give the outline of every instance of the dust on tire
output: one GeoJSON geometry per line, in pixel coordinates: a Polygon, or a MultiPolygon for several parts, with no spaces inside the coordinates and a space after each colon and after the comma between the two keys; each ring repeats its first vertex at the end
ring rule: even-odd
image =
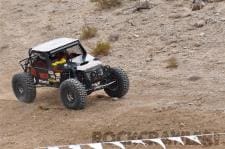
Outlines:
{"type": "Polygon", "coordinates": [[[34,100],[36,96],[36,87],[33,80],[32,76],[27,73],[23,72],[25,73],[19,73],[14,75],[12,81],[12,85],[13,91],[18,100],[22,102],[28,103],[32,103],[34,100]]]}
{"type": "Polygon", "coordinates": [[[85,106],[85,100],[87,95],[86,91],[84,87],[78,80],[74,79],[66,79],[60,86],[60,93],[61,101],[63,102],[64,106],[70,109],[83,109],[85,106]]]}
{"type": "Polygon", "coordinates": [[[115,81],[115,83],[114,83],[108,87],[103,90],[111,97],[116,97],[120,98],[126,95],[129,89],[129,80],[127,74],[120,68],[111,68],[111,72],[110,76],[111,81],[115,81]]]}

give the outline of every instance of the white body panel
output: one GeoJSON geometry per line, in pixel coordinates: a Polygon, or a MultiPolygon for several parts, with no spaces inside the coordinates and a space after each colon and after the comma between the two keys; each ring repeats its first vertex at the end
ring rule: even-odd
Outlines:
{"type": "Polygon", "coordinates": [[[86,70],[91,68],[102,64],[100,61],[96,60],[94,61],[88,61],[90,62],[86,64],[81,66],[77,66],[77,70],[85,71],[86,70]]]}
{"type": "Polygon", "coordinates": [[[60,47],[61,47],[70,43],[77,41],[79,39],[65,38],[56,38],[58,39],[54,39],[38,45],[32,48],[33,51],[42,52],[48,52],[60,47]]]}
{"type": "Polygon", "coordinates": [[[94,57],[89,54],[88,53],[85,59],[86,62],[90,62],[84,65],[80,66],[81,63],[83,63],[82,55],[80,56],[78,56],[72,59],[72,62],[76,63],[78,66],[77,65],[77,70],[79,70],[83,71],[89,69],[98,65],[101,65],[102,63],[101,61],[95,60],[93,59],[96,57],[94,57]]]}
{"type": "MultiPolygon", "coordinates": [[[[77,65],[81,65],[79,64],[83,63],[82,55],[78,56],[72,59],[72,62],[76,63],[77,65]]],[[[89,54],[88,53],[85,59],[85,61],[88,61],[89,62],[94,60],[94,57],[89,54]]]]}

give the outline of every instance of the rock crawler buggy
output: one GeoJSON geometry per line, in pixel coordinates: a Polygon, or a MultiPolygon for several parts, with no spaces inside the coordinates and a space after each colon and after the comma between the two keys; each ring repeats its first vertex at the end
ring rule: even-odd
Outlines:
{"type": "Polygon", "coordinates": [[[37,46],[33,48],[29,49],[29,58],[24,59],[19,62],[24,72],[20,73],[14,75],[12,81],[12,86],[14,93],[18,100],[27,103],[33,102],[36,96],[36,87],[41,87],[43,86],[60,88],[60,93],[61,99],[65,107],[72,109],[83,109],[85,106],[85,102],[86,96],[97,90],[103,89],[109,96],[121,98],[128,92],[129,86],[129,82],[128,78],[126,74],[122,69],[118,68],[112,68],[106,65],[104,65],[96,58],[88,54],[84,48],[81,44],[79,40],[75,39],[65,38],[59,38],[44,43],[37,46]]]}

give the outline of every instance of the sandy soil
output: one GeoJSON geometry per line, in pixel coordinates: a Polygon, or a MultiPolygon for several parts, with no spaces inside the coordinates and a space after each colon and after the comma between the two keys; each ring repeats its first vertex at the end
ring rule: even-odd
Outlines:
{"type": "MultiPolygon", "coordinates": [[[[33,148],[41,146],[82,143],[92,142],[92,133],[96,131],[104,132],[111,131],[115,133],[122,131],[138,132],[147,131],[154,131],[160,133],[173,130],[177,132],[186,131],[194,132],[198,131],[219,132],[225,132],[225,103],[224,99],[225,91],[225,81],[224,77],[225,67],[225,44],[224,40],[225,34],[224,30],[225,24],[225,7],[224,2],[209,3],[205,8],[199,11],[192,12],[190,8],[191,1],[185,0],[176,1],[170,0],[151,0],[151,9],[133,13],[132,8],[136,2],[126,2],[120,7],[102,11],[96,10],[96,6],[88,0],[77,1],[73,0],[38,0],[34,1],[24,0],[1,0],[0,5],[0,59],[1,63],[0,68],[0,148],[33,148]],[[83,42],[87,47],[92,48],[98,40],[107,40],[109,35],[118,34],[120,39],[112,44],[113,48],[109,56],[100,58],[104,63],[124,68],[128,73],[131,84],[129,93],[123,100],[115,101],[106,96],[98,97],[105,94],[101,91],[93,94],[88,97],[86,110],[74,111],[65,109],[59,99],[58,90],[46,88],[38,89],[38,95],[36,101],[32,104],[26,104],[17,102],[11,90],[11,82],[12,75],[21,70],[18,64],[19,60],[26,57],[28,49],[32,46],[55,37],[70,37],[79,38],[81,28],[85,23],[99,28],[97,37],[83,42]],[[166,60],[174,56],[178,62],[178,69],[168,69],[166,60]],[[202,28],[197,26],[203,22],[202,28]]],[[[186,146],[186,148],[224,148],[225,139],[221,139],[220,146],[186,146]]],[[[142,148],[138,146],[134,148],[142,148]]]]}

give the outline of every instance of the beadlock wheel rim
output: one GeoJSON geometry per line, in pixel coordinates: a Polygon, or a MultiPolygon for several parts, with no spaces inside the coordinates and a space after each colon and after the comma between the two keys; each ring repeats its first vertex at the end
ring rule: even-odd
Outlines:
{"type": "Polygon", "coordinates": [[[68,90],[67,94],[67,98],[69,102],[73,102],[74,100],[74,95],[70,92],[68,90]]]}
{"type": "Polygon", "coordinates": [[[18,84],[16,88],[19,94],[22,95],[24,92],[24,87],[23,89],[22,85],[18,84]]]}

